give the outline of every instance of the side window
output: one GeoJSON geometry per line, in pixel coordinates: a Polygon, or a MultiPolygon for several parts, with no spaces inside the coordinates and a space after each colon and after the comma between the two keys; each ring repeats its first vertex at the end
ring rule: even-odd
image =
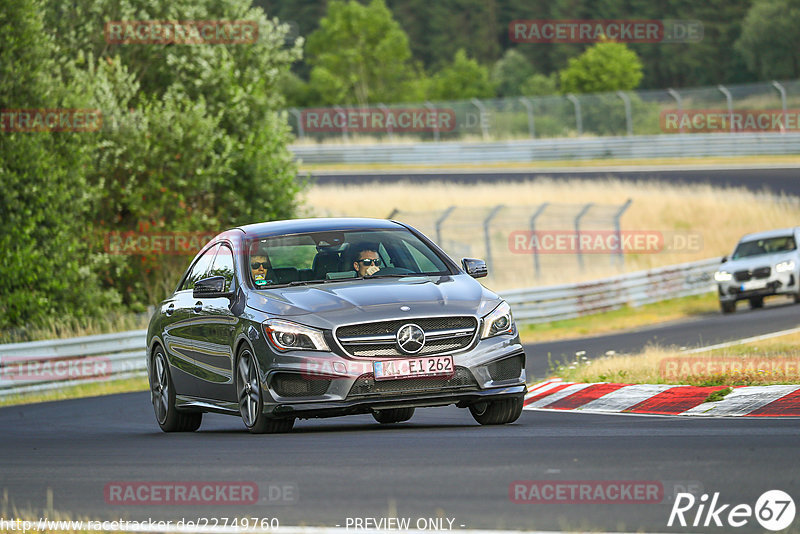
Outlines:
{"type": "Polygon", "coordinates": [[[204,278],[214,258],[216,251],[219,247],[218,245],[211,248],[202,255],[196,262],[191,269],[180,289],[182,290],[193,289],[195,282],[204,278]]]}
{"type": "Polygon", "coordinates": [[[208,275],[209,276],[223,276],[226,280],[224,291],[229,291],[231,288],[234,275],[234,267],[233,254],[231,248],[224,244],[220,246],[208,275]]]}

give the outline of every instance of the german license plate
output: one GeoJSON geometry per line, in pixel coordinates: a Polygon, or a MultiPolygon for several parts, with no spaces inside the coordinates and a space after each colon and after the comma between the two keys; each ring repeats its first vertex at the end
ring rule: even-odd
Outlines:
{"type": "Polygon", "coordinates": [[[766,288],[767,282],[762,280],[752,280],[745,282],[741,285],[741,290],[744,291],[754,290],[766,288]]]}
{"type": "Polygon", "coordinates": [[[454,374],[454,365],[452,356],[432,356],[430,357],[424,357],[408,359],[387,360],[377,361],[373,362],[374,376],[376,380],[383,380],[416,377],[443,376],[450,376],[454,374]]]}

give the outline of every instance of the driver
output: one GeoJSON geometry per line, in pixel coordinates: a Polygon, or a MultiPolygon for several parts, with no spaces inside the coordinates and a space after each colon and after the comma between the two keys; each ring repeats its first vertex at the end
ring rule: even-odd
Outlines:
{"type": "Polygon", "coordinates": [[[382,262],[377,253],[377,246],[369,244],[364,244],[355,249],[355,259],[353,263],[353,267],[356,271],[359,277],[371,276],[378,272],[382,264],[382,262]]]}

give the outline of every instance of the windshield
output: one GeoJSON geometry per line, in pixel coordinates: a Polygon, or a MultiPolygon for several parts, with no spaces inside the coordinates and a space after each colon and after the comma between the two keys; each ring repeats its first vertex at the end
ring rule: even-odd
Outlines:
{"type": "Polygon", "coordinates": [[[258,240],[250,244],[248,263],[253,284],[259,288],[290,284],[296,285],[361,278],[374,278],[392,276],[452,274],[444,260],[421,240],[405,229],[318,232],[271,237],[258,240]]]}
{"type": "Polygon", "coordinates": [[[780,236],[771,238],[746,241],[739,243],[733,254],[732,259],[736,259],[780,252],[791,251],[796,249],[795,239],[791,236],[780,236]]]}

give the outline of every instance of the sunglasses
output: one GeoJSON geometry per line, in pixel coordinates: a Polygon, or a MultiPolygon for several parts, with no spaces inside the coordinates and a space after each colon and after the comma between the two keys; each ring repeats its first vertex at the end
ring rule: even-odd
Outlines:
{"type": "Polygon", "coordinates": [[[373,259],[368,258],[364,259],[356,260],[358,262],[363,263],[363,265],[368,266],[372,265],[379,266],[381,265],[382,261],[381,259],[373,259]]]}
{"type": "Polygon", "coordinates": [[[258,269],[260,265],[261,266],[265,269],[271,268],[270,267],[269,262],[251,262],[251,269],[254,270],[258,269]]]}

